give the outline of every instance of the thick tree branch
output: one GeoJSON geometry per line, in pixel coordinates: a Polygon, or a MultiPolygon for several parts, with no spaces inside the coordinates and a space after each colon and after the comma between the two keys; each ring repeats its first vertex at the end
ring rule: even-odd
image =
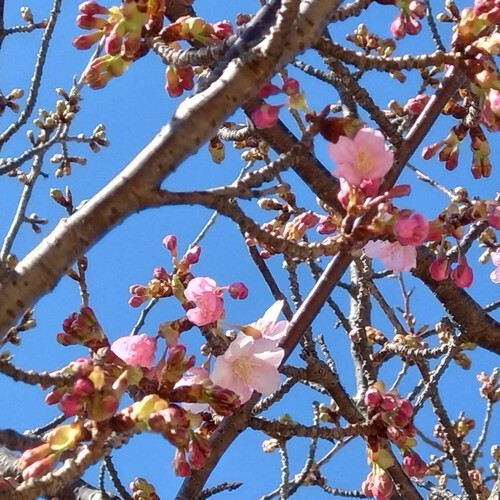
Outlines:
{"type": "Polygon", "coordinates": [[[438,282],[431,277],[429,267],[435,257],[427,248],[423,247],[418,250],[417,267],[412,273],[424,282],[443,305],[453,319],[468,341],[476,343],[482,347],[500,355],[500,324],[485,312],[482,306],[475,301],[464,289],[458,287],[449,279],[438,282]]]}
{"type": "Polygon", "coordinates": [[[293,36],[288,37],[278,60],[273,63],[259,55],[258,45],[253,56],[243,60],[237,59],[229,63],[222,76],[204,91],[189,98],[180,104],[171,121],[153,140],[119,175],[72,216],[61,221],[51,234],[20,262],[10,277],[0,288],[0,331],[3,336],[20,314],[43,295],[51,290],[78,256],[84,253],[103,236],[130,215],[148,206],[147,199],[169,175],[176,170],[182,161],[192,154],[206,141],[215,135],[218,128],[236,108],[248,100],[256,90],[270,78],[274,72],[315,42],[335,8],[334,4],[311,0],[302,2],[300,13],[293,36]]]}

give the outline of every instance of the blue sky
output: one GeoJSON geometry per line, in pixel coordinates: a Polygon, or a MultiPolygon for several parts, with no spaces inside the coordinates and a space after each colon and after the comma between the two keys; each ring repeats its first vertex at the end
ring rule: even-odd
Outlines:
{"type": "MultiPolygon", "coordinates": [[[[70,153],[86,155],[88,161],[86,166],[75,165],[71,178],[54,178],[54,166],[46,162],[44,169],[50,178],[39,180],[28,210],[50,220],[40,236],[25,226],[14,246],[14,253],[21,258],[56,224],[64,211],[47,197],[50,188],[64,189],[69,183],[76,203],[89,198],[114,177],[153,137],[168,120],[179,100],[169,98],[164,90],[164,66],[151,54],[132,65],[129,71],[100,91],[83,90],[82,110],[74,124],[74,133],[90,133],[98,123],[105,123],[111,145],[95,155],[85,146],[71,144],[70,153]]],[[[169,207],[136,214],[108,235],[88,253],[90,302],[110,339],[127,334],[137,319],[138,312],[127,305],[129,285],[148,282],[153,266],[170,266],[169,256],[161,244],[164,234],[177,234],[180,248],[187,248],[211,215],[210,211],[196,207],[169,207]]],[[[198,276],[211,276],[223,285],[237,280],[245,282],[251,290],[248,299],[241,302],[226,300],[228,322],[245,323],[257,319],[273,301],[263,281],[256,275],[240,234],[228,220],[219,217],[215,225],[202,242],[202,258],[194,269],[198,276]]],[[[73,347],[62,348],[54,341],[63,319],[79,307],[80,299],[76,285],[67,277],[36,305],[37,329],[23,334],[21,347],[11,349],[17,365],[27,369],[53,370],[86,353],[83,348],[73,347]]],[[[253,499],[273,489],[279,484],[279,459],[277,453],[263,454],[261,450],[262,435],[247,431],[235,443],[210,478],[209,487],[224,481],[239,481],[245,484],[232,498],[253,499]]],[[[171,472],[173,448],[155,435],[142,435],[134,438],[130,445],[114,453],[115,463],[125,484],[138,475],[152,481],[162,498],[172,498],[181,482],[171,472]]],[[[78,7],[69,3],[64,5],[49,53],[42,87],[36,108],[52,109],[57,97],[54,87],[68,88],[85,66],[91,53],[73,49],[70,40],[81,32],[74,23],[78,7]]],[[[39,426],[58,415],[58,409],[43,404],[44,393],[13,383],[2,377],[4,402],[0,411],[1,426],[22,430],[39,426]]],[[[232,182],[242,165],[239,155],[228,143],[223,165],[213,165],[205,146],[165,184],[171,189],[203,188],[232,182]]],[[[1,87],[5,94],[13,87],[28,88],[40,33],[6,38],[0,60],[1,87]]],[[[467,405],[467,416],[476,416],[479,424],[484,408],[473,374],[452,366],[441,382],[448,388],[443,397],[453,419],[467,405]]],[[[463,160],[456,171],[449,173],[435,159],[424,163],[417,154],[411,162],[447,186],[466,185],[471,194],[493,198],[498,184],[498,175],[472,183],[467,149],[463,148],[463,160]]],[[[358,487],[367,471],[363,444],[350,444],[323,471],[331,486],[341,488],[358,487]]],[[[349,391],[353,389],[352,369],[346,335],[340,328],[335,329],[336,318],[327,310],[315,322],[315,333],[328,336],[344,384],[349,391]]],[[[405,172],[400,180],[415,186],[411,196],[401,201],[401,206],[418,209],[431,219],[448,203],[443,195],[414,180],[412,172],[405,172]]],[[[402,103],[415,93],[415,86],[389,83],[385,76],[373,72],[362,79],[380,105],[395,97],[402,103]]],[[[236,12],[254,12],[258,1],[222,2],[200,0],[196,6],[197,12],[211,22],[223,19],[234,20],[236,12]]],[[[311,423],[311,392],[297,387],[284,402],[268,414],[273,418],[287,411],[295,420],[311,423]]],[[[442,314],[428,292],[408,275],[404,279],[409,287],[417,285],[413,302],[418,321],[433,324],[442,314]]],[[[1,178],[0,232],[6,231],[22,186],[14,178],[1,178]]],[[[301,77],[299,70],[291,69],[290,73],[303,83],[310,108],[317,110],[338,98],[333,90],[301,77]]],[[[480,269],[470,293],[483,305],[498,298],[498,291],[487,277],[492,268],[488,264],[480,269]]],[[[176,301],[163,301],[151,313],[142,331],[155,335],[158,323],[181,313],[176,301]]],[[[368,27],[383,36],[389,36],[389,24],[396,12],[395,8],[375,5],[367,21],[368,27]]],[[[307,444],[296,440],[291,445],[292,475],[301,469],[307,444]]],[[[478,349],[472,353],[473,371],[490,371],[496,361],[478,349]]],[[[426,48],[426,27],[421,36],[402,41],[397,53],[426,48]]],[[[17,156],[28,145],[22,133],[4,148],[4,156],[17,156]]],[[[394,279],[380,285],[393,306],[403,304],[394,279]]],[[[443,138],[452,122],[442,118],[427,143],[443,138]]],[[[332,36],[338,41],[361,20],[332,27],[332,36]]],[[[6,5],[6,26],[19,23],[20,17],[14,4],[6,5]]],[[[280,283],[286,290],[286,277],[282,271],[280,257],[274,257],[268,264],[276,271],[280,283]]],[[[181,339],[197,354],[200,340],[193,330],[181,339]]],[[[49,3],[30,2],[36,20],[47,13],[49,3]]],[[[315,148],[319,158],[330,169],[324,141],[317,139],[315,148]]],[[[295,498],[322,498],[323,493],[318,488],[300,491],[295,498]]],[[[314,199],[310,194],[298,191],[300,202],[314,209],[314,199]]],[[[375,325],[381,329],[389,326],[375,306],[375,325]]],[[[410,375],[400,388],[403,394],[411,389],[414,376],[410,375]]],[[[346,294],[338,289],[333,297],[347,307],[346,294]]],[[[389,384],[394,375],[394,365],[389,365],[383,373],[389,384]]],[[[12,115],[8,111],[0,119],[0,128],[4,129],[12,115]]],[[[418,449],[426,459],[430,451],[421,444],[418,449]]],[[[88,473],[89,480],[96,483],[96,468],[88,473]]],[[[305,276],[303,295],[313,282],[305,276]]],[[[304,60],[318,63],[318,58],[305,55],[304,60]]],[[[423,412],[425,422],[430,415],[427,407],[423,412]]],[[[294,175],[289,173],[284,178],[295,182],[294,175]]],[[[319,447],[325,452],[329,447],[323,442],[319,447]]],[[[244,120],[239,112],[234,120],[244,120]]],[[[285,118],[295,132],[292,122],[285,118]]]]}

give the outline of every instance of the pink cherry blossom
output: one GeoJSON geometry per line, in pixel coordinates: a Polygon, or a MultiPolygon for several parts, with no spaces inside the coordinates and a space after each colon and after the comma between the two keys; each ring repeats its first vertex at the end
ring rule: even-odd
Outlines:
{"type": "Polygon", "coordinates": [[[281,106],[277,105],[264,104],[260,107],[251,113],[251,117],[254,124],[257,129],[262,129],[271,127],[277,124],[279,117],[279,113],[281,106]]]}
{"type": "Polygon", "coordinates": [[[414,246],[410,245],[404,246],[396,242],[394,243],[379,240],[375,241],[372,240],[367,243],[364,248],[365,254],[371,258],[379,258],[386,269],[391,269],[395,272],[399,272],[408,271],[416,266],[416,250],[414,246]]]}
{"type": "Polygon", "coordinates": [[[198,277],[192,279],[188,284],[184,293],[186,299],[195,303],[196,307],[187,311],[186,315],[191,322],[197,326],[203,326],[218,320],[224,316],[223,301],[221,295],[221,290],[216,286],[216,282],[212,279],[207,277],[198,277]]]}
{"type": "Polygon", "coordinates": [[[264,338],[275,341],[276,345],[279,340],[285,336],[289,327],[289,322],[285,320],[278,321],[278,318],[281,312],[284,302],[281,300],[276,302],[266,310],[263,317],[243,328],[244,333],[249,334],[245,329],[252,330],[254,331],[249,335],[255,338],[264,338]]]}
{"type": "Polygon", "coordinates": [[[429,221],[421,214],[417,212],[405,214],[396,220],[394,227],[394,233],[399,242],[403,245],[411,245],[418,246],[422,244],[426,241],[429,231],[429,221]]]}
{"type": "Polygon", "coordinates": [[[495,269],[490,275],[491,280],[496,284],[500,284],[500,249],[497,249],[496,252],[491,254],[491,259],[495,267],[495,269]]]}
{"type": "Polygon", "coordinates": [[[156,339],[150,337],[145,334],[138,335],[121,337],[114,341],[110,348],[112,352],[130,366],[138,366],[146,368],[151,368],[155,356],[156,344],[156,339]]]}
{"type": "MultiPolygon", "coordinates": [[[[174,388],[177,388],[185,386],[190,386],[196,384],[203,384],[209,381],[209,373],[207,369],[203,367],[195,367],[197,366],[191,368],[183,374],[182,378],[175,384],[174,388]]],[[[184,409],[193,413],[199,413],[208,409],[208,404],[204,403],[179,403],[184,409]]]]}
{"type": "Polygon", "coordinates": [[[338,178],[343,178],[351,185],[356,186],[360,186],[363,180],[375,180],[383,178],[386,173],[390,170],[393,162],[393,153],[385,146],[385,139],[382,133],[373,129],[365,127],[359,130],[356,134],[353,139],[344,136],[340,136],[336,144],[330,143],[328,147],[331,158],[336,162],[338,166],[333,172],[338,178]]]}
{"type": "Polygon", "coordinates": [[[240,332],[237,337],[229,346],[224,355],[217,357],[211,377],[214,384],[230,389],[239,395],[242,404],[249,400],[254,390],[262,394],[270,394],[276,390],[280,383],[280,376],[278,369],[284,356],[284,350],[276,345],[276,341],[264,338],[255,340],[240,332]]]}

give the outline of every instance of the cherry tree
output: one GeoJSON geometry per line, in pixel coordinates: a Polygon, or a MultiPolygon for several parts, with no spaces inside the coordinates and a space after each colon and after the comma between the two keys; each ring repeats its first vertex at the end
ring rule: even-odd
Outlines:
{"type": "MultiPolygon", "coordinates": [[[[498,6],[491,0],[478,0],[461,8],[450,0],[443,5],[417,0],[357,0],[347,3],[312,0],[264,0],[227,20],[220,4],[212,10],[191,0],[125,0],[114,5],[87,1],[77,7],[53,0],[51,9],[37,17],[40,7],[21,7],[21,24],[9,24],[18,8],[0,2],[0,49],[6,53],[28,36],[39,43],[31,80],[26,88],[1,89],[0,110],[2,116],[0,172],[4,191],[20,189],[11,206],[0,256],[0,371],[4,382],[32,386],[29,408],[43,405],[55,413],[51,422],[32,419],[36,428],[0,428],[0,498],[110,498],[108,475],[118,498],[207,498],[215,494],[288,498],[294,495],[389,499],[500,498],[500,449],[495,441],[495,404],[500,398],[497,361],[500,350],[500,326],[494,316],[500,302],[490,299],[500,281],[500,201],[495,180],[495,133],[500,127],[500,77],[494,60],[500,50],[498,6]],[[126,108],[134,97],[133,81],[118,77],[137,70],[136,80],[150,78],[141,65],[146,59],[161,67],[165,79],[151,82],[179,104],[159,133],[99,191],[86,200],[75,194],[91,169],[75,174],[86,162],[97,165],[111,145],[98,105],[91,106],[95,94],[113,96],[119,87],[129,94],[115,109],[123,121],[124,144],[136,123],[126,108]],[[112,306],[112,296],[94,301],[104,277],[94,273],[93,247],[104,249],[101,258],[134,253],[140,234],[128,235],[128,243],[119,248],[100,240],[141,211],[148,217],[154,207],[181,230],[173,234],[167,221],[161,238],[147,243],[162,249],[162,262],[147,262],[153,273],[129,284],[128,301],[112,306]],[[241,434],[259,435],[262,451],[277,457],[273,490],[265,492],[245,481],[209,482],[223,457],[246,454],[241,434]],[[125,475],[114,462],[114,452],[147,434],[156,436],[155,445],[171,450],[161,467],[182,478],[178,491],[162,491],[157,477],[127,477],[137,462],[131,452],[125,475]],[[63,43],[63,17],[70,19],[76,34],[62,51],[68,59],[85,54],[85,66],[69,88],[57,87],[57,102],[34,113],[45,97],[50,50],[63,43]],[[70,360],[55,369],[33,369],[22,355],[34,334],[70,360]],[[135,312],[129,335],[108,331],[100,317],[111,307],[114,318],[135,312]],[[58,331],[43,333],[43,296],[56,296],[58,331]],[[176,176],[188,167],[191,156],[206,163],[202,179],[187,173],[188,189],[176,189],[176,176]],[[357,478],[338,454],[356,448],[357,478]],[[80,117],[87,115],[96,121],[92,133],[81,132],[80,117]],[[215,232],[218,253],[202,250],[215,232]],[[80,305],[75,311],[65,290],[76,292],[80,305]],[[101,467],[98,480],[85,473],[96,463],[101,467]],[[347,476],[348,484],[331,473],[330,463],[347,476]],[[193,216],[193,207],[202,208],[203,216],[193,216]]],[[[53,77],[67,77],[62,63],[53,77]]],[[[263,474],[253,462],[250,477],[263,474]]]]}

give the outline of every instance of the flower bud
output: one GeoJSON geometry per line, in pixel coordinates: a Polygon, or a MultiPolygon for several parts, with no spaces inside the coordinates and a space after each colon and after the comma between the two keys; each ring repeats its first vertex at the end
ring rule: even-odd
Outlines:
{"type": "Polygon", "coordinates": [[[162,243],[168,251],[169,250],[172,254],[175,250],[176,252],[177,243],[177,239],[175,235],[170,234],[168,235],[167,235],[163,238],[162,243]]]}
{"type": "Polygon", "coordinates": [[[403,245],[408,245],[419,246],[425,242],[429,231],[429,221],[421,214],[417,212],[406,213],[397,219],[394,225],[394,232],[399,242],[403,245]]]}
{"type": "Polygon", "coordinates": [[[272,127],[277,124],[279,117],[279,113],[281,106],[271,105],[267,104],[263,104],[262,106],[252,112],[251,117],[254,124],[256,128],[261,129],[272,127]]]}
{"type": "Polygon", "coordinates": [[[416,452],[410,451],[405,452],[402,465],[406,473],[410,476],[418,478],[422,478],[426,473],[427,469],[427,465],[416,452]]]}
{"type": "Polygon", "coordinates": [[[230,284],[228,288],[228,292],[231,297],[232,298],[236,300],[242,300],[248,297],[248,288],[241,282],[235,282],[231,284],[230,284]]]}
{"type": "Polygon", "coordinates": [[[83,378],[78,378],[75,382],[73,386],[73,392],[75,396],[79,396],[83,397],[91,395],[95,389],[93,382],[89,379],[85,377],[81,377],[83,378]]]}
{"type": "Polygon", "coordinates": [[[288,96],[292,96],[298,94],[300,91],[300,85],[299,83],[296,79],[292,78],[286,78],[284,82],[283,83],[283,90],[288,96]]]}
{"type": "Polygon", "coordinates": [[[468,265],[466,257],[461,253],[458,259],[458,264],[455,268],[451,273],[451,278],[455,284],[457,286],[461,288],[470,287],[473,281],[473,272],[472,268],[468,265]]]}
{"type": "Polygon", "coordinates": [[[175,474],[181,477],[184,477],[188,475],[190,471],[190,467],[185,457],[185,453],[183,448],[177,448],[175,454],[174,459],[172,464],[175,474]]]}
{"type": "Polygon", "coordinates": [[[188,250],[185,254],[183,258],[184,259],[190,264],[196,264],[199,260],[201,252],[201,247],[196,244],[191,247],[188,250]]]}
{"type": "Polygon", "coordinates": [[[435,260],[431,264],[429,267],[429,271],[433,279],[437,281],[441,281],[445,279],[449,276],[450,272],[451,265],[449,261],[444,253],[439,253],[435,260]]]}
{"type": "Polygon", "coordinates": [[[94,1],[86,1],[79,5],[79,10],[83,15],[93,16],[101,14],[108,14],[108,9],[94,1]]]}

